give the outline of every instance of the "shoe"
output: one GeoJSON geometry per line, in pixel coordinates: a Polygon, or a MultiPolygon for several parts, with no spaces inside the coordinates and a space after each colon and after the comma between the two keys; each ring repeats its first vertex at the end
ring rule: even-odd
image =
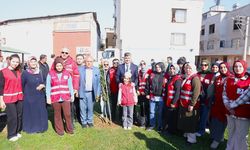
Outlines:
{"type": "Polygon", "coordinates": [[[127,127],[123,127],[124,131],[125,130],[129,129],[127,127]]]}
{"type": "Polygon", "coordinates": [[[152,131],[154,127],[149,127],[145,130],[149,131],[152,131]]]}
{"type": "Polygon", "coordinates": [[[89,123],[88,126],[90,127],[94,127],[93,123],[89,123]]]}
{"type": "Polygon", "coordinates": [[[9,141],[14,142],[18,140],[18,138],[19,137],[15,136],[11,138],[10,137],[9,141]]]}
{"type": "Polygon", "coordinates": [[[82,128],[87,128],[87,124],[82,124],[82,128]]]}
{"type": "Polygon", "coordinates": [[[210,130],[206,128],[205,131],[206,133],[210,134],[210,130]]]}
{"type": "Polygon", "coordinates": [[[23,136],[19,133],[17,133],[17,137],[20,138],[23,136]]]}
{"type": "Polygon", "coordinates": [[[145,125],[141,125],[140,128],[145,128],[145,125]]]}
{"type": "Polygon", "coordinates": [[[211,149],[217,149],[219,145],[219,142],[218,142],[214,140],[210,146],[211,149]]]}
{"type": "Polygon", "coordinates": [[[131,130],[132,130],[132,127],[129,127],[126,129],[131,130]]]}

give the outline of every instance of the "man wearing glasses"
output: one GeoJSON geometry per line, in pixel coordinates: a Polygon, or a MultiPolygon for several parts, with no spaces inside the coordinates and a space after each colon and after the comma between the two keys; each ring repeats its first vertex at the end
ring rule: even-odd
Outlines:
{"type": "MultiPolygon", "coordinates": [[[[116,76],[117,70],[119,63],[119,59],[113,59],[112,64],[113,64],[108,71],[107,76],[107,82],[110,95],[111,101],[111,109],[112,121],[118,121],[118,119],[116,117],[117,104],[118,94],[118,84],[116,80],[116,76]]],[[[121,113],[120,111],[119,115],[121,113]]]]}

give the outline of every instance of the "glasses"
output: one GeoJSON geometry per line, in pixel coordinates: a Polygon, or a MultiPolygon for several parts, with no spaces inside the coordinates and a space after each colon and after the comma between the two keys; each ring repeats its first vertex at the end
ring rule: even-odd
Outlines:
{"type": "Polygon", "coordinates": [[[145,65],[145,63],[140,63],[140,65],[145,65]]]}
{"type": "Polygon", "coordinates": [[[109,66],[109,64],[104,64],[104,66],[109,66]]]}
{"type": "Polygon", "coordinates": [[[201,64],[201,66],[208,66],[208,64],[201,64]]]}
{"type": "Polygon", "coordinates": [[[68,54],[68,52],[60,52],[63,54],[68,54]]]}
{"type": "Polygon", "coordinates": [[[113,62],[113,64],[119,64],[119,62],[113,62]]]}

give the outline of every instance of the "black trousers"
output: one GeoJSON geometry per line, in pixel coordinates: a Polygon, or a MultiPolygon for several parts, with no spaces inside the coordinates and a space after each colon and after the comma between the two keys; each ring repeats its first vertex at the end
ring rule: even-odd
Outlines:
{"type": "MultiPolygon", "coordinates": [[[[111,93],[110,97],[111,101],[111,113],[112,121],[118,121],[117,116],[117,107],[118,93],[111,93]]],[[[123,117],[122,116],[122,113],[120,109],[119,110],[119,118],[123,117]]]]}
{"type": "Polygon", "coordinates": [[[147,97],[144,95],[140,95],[138,96],[138,100],[140,107],[140,120],[139,122],[141,123],[138,123],[142,126],[148,126],[149,124],[149,100],[145,98],[147,97]]]}
{"type": "Polygon", "coordinates": [[[7,138],[9,139],[17,135],[17,133],[21,132],[22,128],[22,101],[18,101],[14,103],[8,103],[8,104],[6,103],[7,122],[7,138]]]}

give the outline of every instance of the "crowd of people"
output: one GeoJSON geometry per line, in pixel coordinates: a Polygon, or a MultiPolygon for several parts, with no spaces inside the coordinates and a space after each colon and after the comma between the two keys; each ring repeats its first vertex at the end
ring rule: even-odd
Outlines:
{"type": "Polygon", "coordinates": [[[112,60],[112,67],[107,60],[103,60],[98,68],[93,65],[94,59],[88,55],[77,54],[75,61],[69,54],[70,52],[68,48],[63,48],[61,52],[60,56],[56,57],[51,67],[46,63],[47,55],[41,55],[39,60],[35,57],[30,57],[24,71],[21,67],[19,55],[14,54],[9,57],[9,64],[0,71],[0,108],[6,109],[7,117],[7,138],[11,141],[15,141],[22,137],[21,131],[29,133],[40,133],[45,132],[48,128],[48,119],[47,104],[51,105],[54,113],[54,125],[55,131],[59,136],[63,136],[65,132],[69,134],[74,134],[74,120],[79,120],[82,128],[93,127],[94,123],[93,115],[95,102],[100,102],[102,117],[106,116],[113,122],[120,124],[124,130],[131,130],[134,124],[146,129],[148,131],[156,130],[167,136],[173,134],[180,135],[180,133],[185,137],[188,144],[193,144],[197,143],[197,137],[203,136],[208,131],[212,140],[210,147],[215,150],[224,139],[224,133],[227,126],[229,132],[226,150],[232,150],[236,149],[247,150],[248,146],[247,139],[250,123],[250,78],[247,69],[247,63],[242,60],[236,60],[231,68],[227,62],[222,62],[218,61],[211,64],[206,60],[202,60],[198,67],[193,64],[188,62],[185,57],[181,57],[177,60],[176,65],[172,61],[172,57],[167,57],[167,66],[162,62],[154,62],[153,58],[149,68],[145,60],[141,60],[139,66],[132,62],[131,53],[127,52],[124,55],[124,62],[120,64],[119,59],[112,60]],[[64,122],[66,127],[64,132],[64,122]],[[135,109],[138,105],[139,109],[135,109]]]}

